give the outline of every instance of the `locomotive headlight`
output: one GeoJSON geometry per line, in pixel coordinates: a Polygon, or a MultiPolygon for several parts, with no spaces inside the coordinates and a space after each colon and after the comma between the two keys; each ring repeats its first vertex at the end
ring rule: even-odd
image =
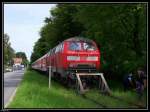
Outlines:
{"type": "Polygon", "coordinates": [[[70,61],[76,61],[80,60],[80,57],[78,56],[67,56],[67,60],[70,61]]]}
{"type": "Polygon", "coordinates": [[[90,56],[85,59],[88,61],[98,61],[98,56],[90,56]]]}

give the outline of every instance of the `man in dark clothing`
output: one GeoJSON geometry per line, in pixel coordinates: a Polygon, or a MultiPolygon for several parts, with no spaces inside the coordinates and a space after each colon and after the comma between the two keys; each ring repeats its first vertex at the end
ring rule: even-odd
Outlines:
{"type": "Polygon", "coordinates": [[[144,89],[142,83],[140,81],[136,81],[136,89],[135,89],[137,93],[139,95],[139,99],[140,101],[143,95],[143,91],[144,89]]]}
{"type": "Polygon", "coordinates": [[[126,74],[123,79],[123,81],[124,91],[128,90],[132,88],[134,88],[134,79],[132,73],[128,74],[126,74]]]}
{"type": "Polygon", "coordinates": [[[144,87],[144,82],[147,78],[147,77],[144,72],[145,71],[142,71],[141,69],[137,71],[138,75],[138,80],[144,87]]]}
{"type": "Polygon", "coordinates": [[[135,89],[138,95],[139,95],[139,99],[140,101],[143,95],[144,87],[146,87],[146,82],[145,81],[147,80],[147,76],[145,75],[144,71],[141,70],[143,69],[139,69],[137,72],[138,75],[136,83],[136,89],[135,89]]]}

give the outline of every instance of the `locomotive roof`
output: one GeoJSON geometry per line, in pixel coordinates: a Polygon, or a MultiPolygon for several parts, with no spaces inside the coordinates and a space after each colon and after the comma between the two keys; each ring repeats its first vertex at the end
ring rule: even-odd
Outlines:
{"type": "Polygon", "coordinates": [[[94,42],[91,40],[86,38],[80,37],[73,37],[65,40],[66,41],[77,41],[90,42],[94,42]]]}

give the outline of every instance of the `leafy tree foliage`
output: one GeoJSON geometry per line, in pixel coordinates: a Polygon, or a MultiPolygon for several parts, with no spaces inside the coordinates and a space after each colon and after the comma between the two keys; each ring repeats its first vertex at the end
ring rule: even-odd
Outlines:
{"type": "Polygon", "coordinates": [[[51,10],[51,15],[53,15],[49,18],[46,18],[45,21],[45,25],[41,28],[40,35],[41,37],[35,44],[32,55],[31,56],[31,62],[33,62],[40,57],[50,50],[52,48],[61,42],[65,39],[69,37],[75,36],[76,35],[80,35],[80,34],[83,29],[82,24],[79,22],[72,19],[74,18],[73,16],[77,11],[76,6],[72,5],[68,5],[60,4],[62,5],[57,5],[57,7],[55,9],[51,10]]]}
{"type": "Polygon", "coordinates": [[[109,4],[104,4],[102,5],[83,5],[85,6],[79,5],[78,8],[78,12],[76,16],[76,20],[77,19],[84,25],[87,30],[85,31],[83,35],[90,38],[95,40],[100,46],[101,44],[101,56],[106,60],[102,60],[102,66],[109,63],[109,67],[108,65],[105,71],[112,70],[114,74],[116,71],[116,74],[122,74],[126,72],[133,71],[137,66],[141,66],[145,64],[146,64],[146,8],[145,4],[113,4],[115,5],[109,4]]]}
{"type": "Polygon", "coordinates": [[[27,67],[28,61],[26,55],[24,52],[17,52],[15,55],[16,58],[22,58],[23,62],[22,60],[22,64],[26,65],[27,67]]]}
{"type": "Polygon", "coordinates": [[[4,34],[4,40],[3,38],[4,46],[4,65],[9,66],[11,66],[13,62],[12,58],[14,57],[15,52],[13,48],[11,46],[11,42],[10,44],[9,38],[10,38],[8,34],[4,34]]]}
{"type": "Polygon", "coordinates": [[[75,36],[80,36],[94,40],[98,45],[101,52],[101,71],[106,72],[110,71],[109,73],[117,74],[121,76],[123,74],[127,72],[134,71],[137,67],[146,65],[147,47],[147,28],[146,18],[147,12],[147,7],[145,3],[138,4],[132,4],[76,4],[58,4],[54,9],[50,11],[51,13],[51,17],[46,17],[45,21],[45,25],[41,29],[40,34],[41,38],[36,42],[34,48],[31,58],[31,63],[43,55],[60,42],[68,38],[75,36]]]}

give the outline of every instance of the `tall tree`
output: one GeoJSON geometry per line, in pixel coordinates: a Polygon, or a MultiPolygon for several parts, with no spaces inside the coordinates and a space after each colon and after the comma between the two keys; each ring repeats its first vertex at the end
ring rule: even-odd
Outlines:
{"type": "Polygon", "coordinates": [[[43,55],[51,49],[49,48],[52,48],[57,45],[65,39],[70,37],[80,35],[80,34],[83,30],[84,29],[81,23],[73,19],[73,14],[77,12],[76,6],[72,5],[68,5],[60,4],[62,5],[57,5],[57,7],[55,9],[51,10],[51,17],[47,17],[45,18],[45,22],[46,24],[41,28],[40,35],[41,36],[40,38],[35,44],[31,58],[31,62],[35,61],[37,59],[43,55]]]}
{"type": "Polygon", "coordinates": [[[24,52],[16,52],[15,57],[18,58],[22,58],[22,64],[26,65],[27,67],[28,61],[26,55],[24,52]]]}
{"type": "Polygon", "coordinates": [[[139,66],[146,65],[146,59],[147,53],[146,42],[147,40],[146,35],[146,19],[147,9],[146,4],[142,3],[138,3],[134,4],[83,4],[58,4],[54,9],[50,11],[52,16],[45,19],[45,25],[41,29],[40,34],[40,38],[35,44],[34,49],[32,55],[32,61],[37,59],[46,53],[51,48],[52,48],[60,42],[67,38],[74,36],[80,36],[94,40],[98,45],[100,49],[101,53],[101,71],[110,71],[114,74],[119,74],[121,75],[129,71],[133,71],[135,69],[139,66]]]}
{"type": "Polygon", "coordinates": [[[12,59],[14,56],[15,52],[13,48],[11,46],[11,42],[10,44],[9,38],[10,38],[8,34],[4,34],[4,65],[11,66],[12,64],[12,59]]]}
{"type": "Polygon", "coordinates": [[[84,36],[93,39],[100,45],[101,45],[101,57],[106,56],[102,59],[105,59],[103,64],[103,60],[102,61],[102,66],[109,63],[110,66],[107,66],[107,71],[111,69],[114,73],[118,74],[122,74],[129,71],[133,70],[138,66],[140,66],[146,63],[145,58],[146,60],[145,54],[141,54],[141,50],[142,51],[146,52],[146,46],[140,47],[142,45],[146,44],[146,5],[144,4],[103,4],[99,5],[93,4],[89,4],[91,5],[78,5],[78,13],[76,13],[75,18],[82,23],[87,30],[83,32],[82,32],[84,36]],[[141,57],[145,57],[141,59],[141,57]]]}

